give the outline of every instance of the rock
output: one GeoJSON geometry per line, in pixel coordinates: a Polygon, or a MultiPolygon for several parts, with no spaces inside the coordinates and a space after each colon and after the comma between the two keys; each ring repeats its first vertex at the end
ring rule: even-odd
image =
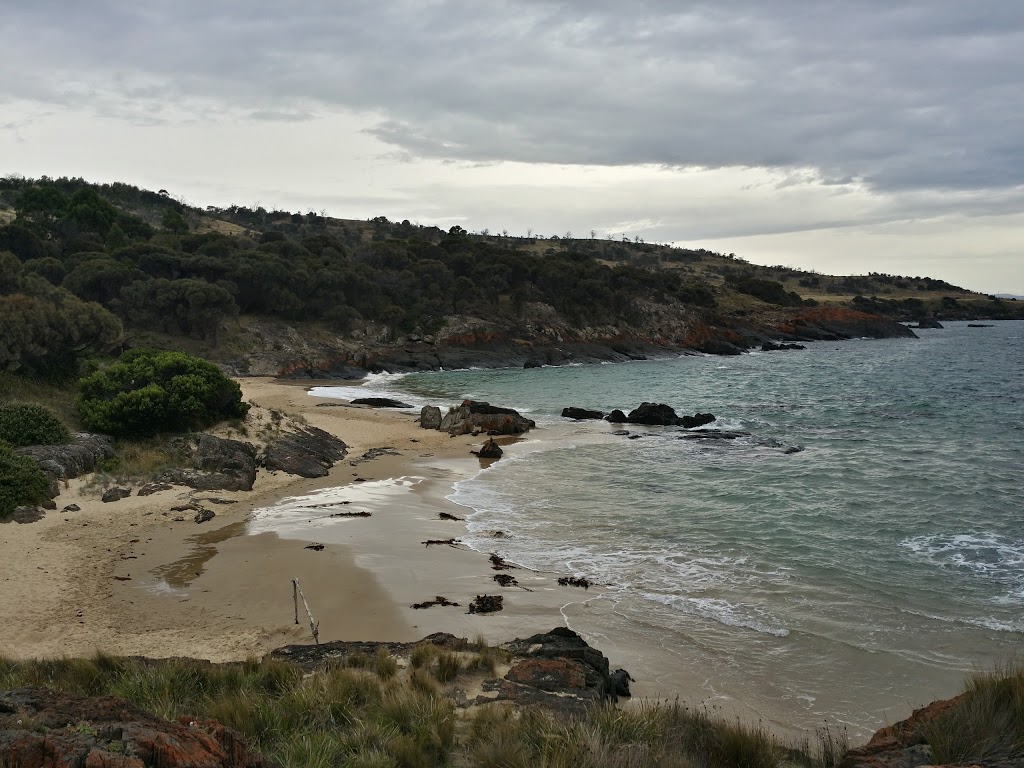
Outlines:
{"type": "Polygon", "coordinates": [[[19,524],[26,524],[36,522],[43,519],[45,514],[42,510],[35,506],[24,505],[16,507],[12,513],[5,518],[0,518],[0,523],[8,523],[13,522],[19,524]]]}
{"type": "Polygon", "coordinates": [[[141,487],[136,493],[137,496],[147,496],[155,493],[173,489],[172,485],[165,483],[148,483],[141,487]]]}
{"type": "Polygon", "coordinates": [[[292,432],[281,434],[266,447],[262,460],[263,466],[272,471],[277,470],[307,478],[316,478],[326,476],[335,462],[343,458],[347,452],[347,444],[324,430],[310,426],[302,426],[292,432]]]}
{"type": "Polygon", "coordinates": [[[968,323],[967,328],[985,328],[994,327],[992,324],[974,323],[968,323]]]}
{"type": "Polygon", "coordinates": [[[353,405],[366,405],[376,407],[391,408],[408,409],[413,407],[413,406],[391,398],[381,397],[368,397],[364,398],[357,398],[350,401],[353,405]]]}
{"type": "Polygon", "coordinates": [[[160,482],[182,485],[205,491],[214,490],[251,490],[256,476],[256,448],[251,444],[201,433],[190,438],[172,441],[173,445],[180,449],[192,466],[191,468],[176,468],[165,471],[159,478],[160,482]]]}
{"type": "Polygon", "coordinates": [[[567,407],[562,410],[561,415],[564,418],[568,418],[578,420],[603,419],[605,415],[602,411],[591,410],[575,407],[567,407]]]}
{"type": "Polygon", "coordinates": [[[197,524],[206,522],[212,520],[216,515],[213,510],[203,508],[197,511],[193,519],[197,524]]]}
{"type": "Polygon", "coordinates": [[[461,521],[464,519],[449,513],[445,512],[439,512],[439,519],[443,520],[456,521],[461,521]]]}
{"type": "Polygon", "coordinates": [[[752,433],[741,431],[735,431],[708,429],[701,429],[682,433],[678,435],[678,439],[734,440],[740,437],[746,437],[752,433]]]}
{"type": "Polygon", "coordinates": [[[479,451],[471,451],[471,453],[482,459],[500,459],[503,454],[501,447],[495,442],[493,438],[489,438],[482,446],[479,451]]]}
{"type": "Polygon", "coordinates": [[[52,478],[64,480],[77,477],[94,470],[101,461],[114,458],[115,454],[112,438],[108,436],[80,432],[73,434],[71,443],[59,445],[29,446],[15,449],[17,453],[33,458],[44,472],[52,478]]]}
{"type": "Polygon", "coordinates": [[[536,426],[534,421],[526,418],[513,409],[496,407],[484,402],[465,400],[461,406],[451,408],[441,421],[438,428],[442,431],[454,435],[478,432],[494,433],[500,435],[521,434],[536,426]]]}
{"type": "Polygon", "coordinates": [[[79,505],[73,503],[64,507],[61,512],[77,512],[81,510],[79,505]]]}
{"type": "Polygon", "coordinates": [[[587,688],[587,671],[584,664],[574,659],[558,658],[551,659],[543,658],[526,658],[516,662],[505,677],[508,681],[554,693],[558,693],[587,688]]]}
{"type": "Polygon", "coordinates": [[[419,421],[421,427],[425,429],[439,429],[442,421],[442,415],[439,407],[433,406],[424,406],[421,410],[419,421]]]}
{"type": "Polygon", "coordinates": [[[42,509],[47,510],[56,510],[57,506],[56,502],[52,499],[46,499],[38,503],[42,509]]]}
{"type": "Polygon", "coordinates": [[[628,672],[622,669],[618,669],[611,673],[606,681],[605,692],[614,700],[620,696],[631,697],[629,686],[629,682],[636,682],[628,672]]]}
{"type": "Polygon", "coordinates": [[[627,423],[627,415],[618,409],[615,409],[604,418],[609,422],[618,424],[621,423],[627,423]]]}
{"type": "MultiPolygon", "coordinates": [[[[837,768],[914,768],[932,763],[931,749],[925,742],[922,733],[922,726],[941,717],[965,702],[965,694],[952,699],[937,701],[914,711],[909,718],[881,729],[875,733],[866,745],[848,750],[837,768]]],[[[976,759],[962,761],[964,765],[979,763],[976,759]]]]}
{"type": "Polygon", "coordinates": [[[910,327],[918,329],[943,329],[944,327],[940,322],[933,317],[925,317],[920,319],[916,325],[910,327]]]}
{"type": "Polygon", "coordinates": [[[631,434],[628,430],[620,429],[618,430],[614,430],[611,434],[618,436],[628,436],[631,434]]]}
{"type": "Polygon", "coordinates": [[[325,550],[325,545],[318,543],[314,543],[305,546],[304,549],[315,551],[319,552],[325,550]]]}
{"type": "Polygon", "coordinates": [[[19,688],[0,692],[0,764],[22,768],[49,768],[53,766],[92,768],[144,768],[149,765],[169,768],[270,768],[264,760],[250,751],[237,733],[216,722],[183,717],[176,722],[160,719],[124,700],[110,696],[88,697],[41,688],[19,688]],[[27,729],[20,721],[29,720],[34,726],[27,729]]]}
{"type": "Polygon", "coordinates": [[[106,490],[102,495],[101,500],[106,503],[118,501],[131,495],[131,490],[127,488],[117,487],[113,487],[106,490]]]}
{"type": "Polygon", "coordinates": [[[544,362],[536,358],[529,358],[524,362],[523,367],[525,369],[541,368],[544,364],[544,362]]]}
{"type": "Polygon", "coordinates": [[[649,425],[675,425],[679,419],[673,408],[668,405],[644,402],[626,416],[627,423],[649,425]]]}
{"type": "Polygon", "coordinates": [[[683,416],[679,418],[678,423],[682,427],[689,429],[700,427],[715,421],[716,417],[712,414],[708,413],[696,413],[692,416],[683,416]]]}

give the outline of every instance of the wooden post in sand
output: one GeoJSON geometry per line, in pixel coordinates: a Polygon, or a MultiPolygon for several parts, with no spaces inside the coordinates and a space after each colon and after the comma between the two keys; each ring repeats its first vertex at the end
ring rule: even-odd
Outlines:
{"type": "MultiPolygon", "coordinates": [[[[318,634],[318,623],[314,618],[299,584],[298,578],[292,579],[293,587],[293,596],[296,595],[301,599],[309,618],[311,631],[315,644],[319,645],[318,634]]],[[[298,610],[297,599],[295,603],[296,619],[296,623],[298,623],[298,610]]]]}

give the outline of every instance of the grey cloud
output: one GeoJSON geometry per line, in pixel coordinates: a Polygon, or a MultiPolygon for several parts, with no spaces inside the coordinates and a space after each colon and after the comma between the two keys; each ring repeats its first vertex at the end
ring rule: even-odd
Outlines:
{"type": "Polygon", "coordinates": [[[102,111],[121,101],[212,99],[261,119],[292,119],[315,109],[341,108],[375,116],[371,134],[410,156],[475,162],[516,161],[611,165],[652,164],[670,167],[727,167],[812,168],[826,184],[861,180],[879,190],[1008,188],[1024,184],[1024,134],[1018,127],[1024,108],[1024,7],[1016,0],[915,0],[812,3],[795,0],[721,0],[713,3],[507,0],[484,4],[467,0],[401,1],[359,4],[311,0],[298,4],[257,0],[243,4],[191,0],[158,6],[109,0],[88,4],[50,0],[15,8],[0,35],[0,65],[28,70],[17,95],[46,101],[81,100],[84,86],[102,111]]]}

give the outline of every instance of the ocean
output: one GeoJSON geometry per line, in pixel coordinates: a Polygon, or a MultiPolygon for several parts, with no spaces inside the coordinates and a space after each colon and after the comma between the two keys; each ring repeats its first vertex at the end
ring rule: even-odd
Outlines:
{"type": "Polygon", "coordinates": [[[618,364],[443,372],[375,377],[360,389],[391,393],[415,404],[451,405],[468,397],[518,409],[539,424],[501,460],[455,485],[449,498],[468,510],[468,544],[531,568],[580,576],[596,583],[562,609],[566,622],[603,650],[630,649],[626,665],[652,695],[681,698],[785,730],[832,725],[847,729],[853,741],[908,713],[910,707],[955,694],[970,670],[989,668],[1024,648],[1024,322],[1002,322],[985,329],[950,322],[944,330],[919,330],[919,340],[863,340],[810,343],[805,351],[754,353],[733,357],[692,356],[618,364]],[[571,422],[558,415],[565,406],[628,411],[645,401],[671,404],[680,415],[711,411],[718,419],[711,427],[749,433],[734,440],[681,440],[682,428],[571,422]]]}

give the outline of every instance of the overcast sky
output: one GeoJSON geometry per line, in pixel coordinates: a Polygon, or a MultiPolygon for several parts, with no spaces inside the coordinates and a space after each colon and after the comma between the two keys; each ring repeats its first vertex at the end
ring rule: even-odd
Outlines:
{"type": "Polygon", "coordinates": [[[1024,3],[1018,0],[718,0],[713,2],[577,0],[429,0],[376,2],[224,0],[4,0],[0,21],[0,174],[69,175],[167,190],[194,205],[244,204],[357,218],[376,216],[478,230],[629,237],[736,253],[755,262],[854,274],[872,271],[939,277],[984,292],[1024,292],[1024,3]]]}

